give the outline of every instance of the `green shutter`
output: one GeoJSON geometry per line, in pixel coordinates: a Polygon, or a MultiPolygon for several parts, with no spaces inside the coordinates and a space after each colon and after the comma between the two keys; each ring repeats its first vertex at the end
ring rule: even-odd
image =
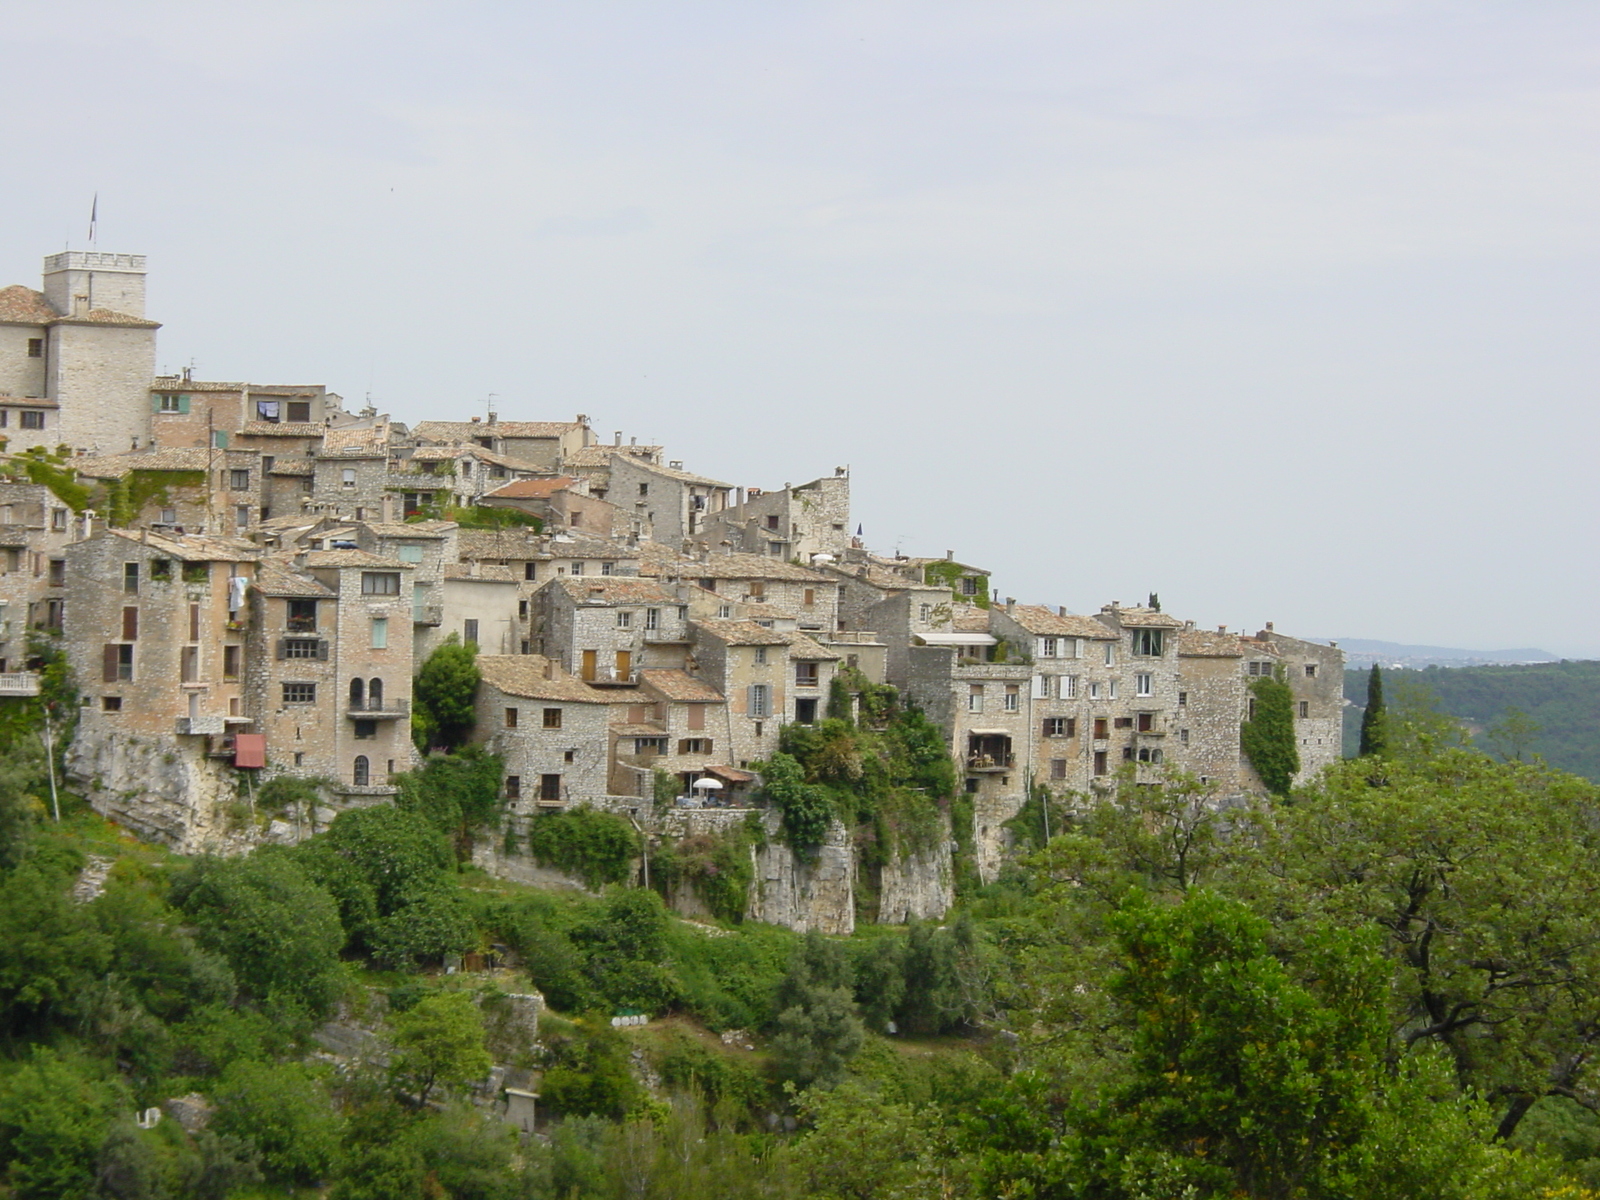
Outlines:
{"type": "MultiPolygon", "coordinates": [[[[214,448],[226,448],[228,445],[228,433],[223,431],[214,431],[214,448]]],[[[186,407],[184,411],[188,411],[186,407]]]]}
{"type": "Polygon", "coordinates": [[[152,411],[160,413],[162,405],[162,396],[159,394],[152,394],[152,411]]]}
{"type": "Polygon", "coordinates": [[[178,410],[180,414],[188,414],[190,410],[191,397],[186,394],[178,396],[178,410]]]}

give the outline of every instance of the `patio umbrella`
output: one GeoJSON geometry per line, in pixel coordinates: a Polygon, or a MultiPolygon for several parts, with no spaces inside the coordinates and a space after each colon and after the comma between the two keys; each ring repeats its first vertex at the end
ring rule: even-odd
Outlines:
{"type": "Polygon", "coordinates": [[[724,786],[722,783],[712,778],[707,777],[703,777],[695,781],[691,786],[696,789],[709,790],[721,790],[724,786]]]}

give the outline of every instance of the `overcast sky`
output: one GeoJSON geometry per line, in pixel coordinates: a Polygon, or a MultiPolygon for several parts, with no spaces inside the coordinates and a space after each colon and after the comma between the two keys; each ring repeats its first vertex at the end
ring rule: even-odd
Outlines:
{"type": "Polygon", "coordinates": [[[1085,611],[1159,591],[1167,611],[1210,625],[1487,648],[1530,645],[1596,655],[1596,555],[1600,9],[1593,1],[1051,3],[507,2],[57,3],[8,7],[0,281],[37,285],[41,255],[84,243],[91,196],[99,192],[99,249],[147,253],[161,365],[214,379],[319,383],[407,420],[498,411],[504,419],[591,419],[597,430],[662,443],[690,468],[738,485],[772,487],[851,466],[856,516],[872,549],[955,556],[992,569],[1000,594],[1085,611]]]}

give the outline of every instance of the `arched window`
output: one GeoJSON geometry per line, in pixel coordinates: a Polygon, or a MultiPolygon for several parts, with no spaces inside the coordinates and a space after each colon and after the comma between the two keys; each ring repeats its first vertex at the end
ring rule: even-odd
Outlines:
{"type": "Polygon", "coordinates": [[[364,706],[363,696],[364,692],[364,683],[359,677],[351,679],[349,688],[350,708],[358,710],[364,706]]]}
{"type": "Polygon", "coordinates": [[[357,756],[354,761],[353,782],[354,786],[367,786],[369,782],[369,759],[365,756],[357,756]]]}
{"type": "Polygon", "coordinates": [[[381,710],[383,706],[383,684],[381,678],[374,678],[369,681],[368,690],[369,707],[374,711],[381,710]]]}

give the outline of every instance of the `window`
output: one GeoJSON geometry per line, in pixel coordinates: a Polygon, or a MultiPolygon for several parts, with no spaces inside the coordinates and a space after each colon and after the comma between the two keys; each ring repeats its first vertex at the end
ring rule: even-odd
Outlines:
{"type": "Polygon", "coordinates": [[[818,686],[819,674],[817,662],[807,661],[796,661],[796,687],[814,688],[818,686]]]}
{"type": "Polygon", "coordinates": [[[1273,663],[1269,661],[1252,661],[1247,664],[1247,674],[1252,677],[1271,677],[1273,673],[1273,663]]]}
{"type": "Polygon", "coordinates": [[[603,576],[609,576],[613,575],[614,569],[614,565],[611,561],[601,562],[600,574],[603,576]]]}
{"type": "Polygon", "coordinates": [[[198,584],[205,584],[209,582],[210,576],[210,563],[203,562],[186,562],[182,565],[181,574],[183,583],[198,584]]]}
{"type": "Polygon", "coordinates": [[[518,727],[519,711],[516,707],[506,707],[504,710],[504,728],[513,729],[518,727]]]}
{"type": "Polygon", "coordinates": [[[54,587],[65,587],[65,559],[51,559],[49,563],[48,576],[48,585],[54,587]]]}
{"type": "Polygon", "coordinates": [[[961,594],[967,596],[976,596],[978,593],[978,581],[972,577],[963,576],[961,580],[961,594]]]}
{"type": "Polygon", "coordinates": [[[542,709],[542,726],[546,729],[562,729],[563,715],[563,709],[558,707],[542,709]]]}
{"type": "Polygon", "coordinates": [[[1118,717],[1114,718],[1113,725],[1115,729],[1131,729],[1133,726],[1133,717],[1118,717]]]}
{"type": "Polygon", "coordinates": [[[638,495],[641,497],[646,497],[649,493],[649,487],[648,483],[640,483],[638,486],[638,495]]]}
{"type": "Polygon", "coordinates": [[[983,711],[984,689],[983,684],[970,684],[967,706],[969,712],[981,713],[983,711]]]}
{"type": "Polygon", "coordinates": [[[400,575],[396,572],[362,572],[361,581],[361,591],[363,595],[373,595],[396,596],[400,595],[400,575]]]}
{"type": "Polygon", "coordinates": [[[1134,629],[1132,633],[1132,653],[1137,656],[1161,656],[1164,648],[1163,629],[1134,629]]]}
{"type": "Polygon", "coordinates": [[[281,641],[282,652],[280,657],[286,659],[321,659],[327,657],[323,649],[325,644],[318,638],[286,638],[281,641]]]}
{"type": "Polygon", "coordinates": [[[352,782],[354,786],[368,786],[370,777],[370,766],[368,758],[364,755],[355,757],[352,774],[352,782]]]}
{"type": "Polygon", "coordinates": [[[1095,776],[1103,776],[1107,774],[1109,770],[1108,761],[1108,753],[1103,750],[1099,751],[1095,751],[1093,756],[1094,772],[1095,776]]]}
{"type": "Polygon", "coordinates": [[[1309,702],[1303,700],[1298,702],[1298,718],[1305,719],[1309,717],[1309,702]]]}
{"type": "Polygon", "coordinates": [[[133,661],[134,647],[130,644],[106,644],[103,653],[103,682],[131,681],[133,677],[133,661]]]}
{"type": "Polygon", "coordinates": [[[309,423],[311,419],[311,401],[291,401],[286,404],[288,422],[294,423],[309,423]]]}
{"type": "Polygon", "coordinates": [[[645,615],[644,629],[647,631],[657,631],[660,626],[660,610],[652,608],[646,610],[645,615]]]}
{"type": "Polygon", "coordinates": [[[765,665],[768,661],[768,648],[764,646],[756,646],[753,652],[753,661],[755,665],[765,665]]]}
{"type": "Polygon", "coordinates": [[[616,627],[622,629],[632,628],[632,611],[623,610],[616,611],[616,627]]]}
{"type": "Polygon", "coordinates": [[[750,685],[747,706],[747,714],[754,718],[763,718],[770,715],[770,686],[763,684],[750,685]]]}
{"type": "Polygon", "coordinates": [[[29,358],[41,358],[43,355],[43,338],[29,338],[27,341],[27,353],[29,358]]]}
{"type": "Polygon", "coordinates": [[[1140,747],[1137,752],[1137,761],[1154,765],[1159,765],[1163,760],[1163,754],[1161,748],[1140,747]]]}
{"type": "Polygon", "coordinates": [[[314,704],[316,699],[316,683],[302,682],[291,683],[287,682],[282,684],[282,703],[287,704],[314,704]]]}
{"type": "Polygon", "coordinates": [[[570,569],[570,575],[576,577],[580,577],[584,575],[584,562],[572,562],[570,569]]]}
{"type": "Polygon", "coordinates": [[[1043,720],[1043,736],[1047,738],[1055,738],[1072,737],[1076,735],[1074,718],[1054,717],[1043,720]]]}
{"type": "Polygon", "coordinates": [[[1006,685],[1004,696],[1004,709],[1008,712],[1018,712],[1020,707],[1020,690],[1019,685],[1006,685]]]}
{"type": "Polygon", "coordinates": [[[156,397],[156,411],[162,413],[179,414],[189,412],[189,397],[181,394],[161,393],[156,397]]]}
{"type": "Polygon", "coordinates": [[[1177,704],[1181,707],[1186,707],[1188,703],[1188,691],[1179,691],[1177,699],[1177,704]]]}
{"type": "Polygon", "coordinates": [[[387,649],[388,627],[388,618],[372,618],[370,625],[371,639],[370,644],[373,649],[387,649]]]}
{"type": "Polygon", "coordinates": [[[1088,686],[1088,697],[1091,701],[1101,699],[1102,695],[1102,686],[1099,682],[1091,681],[1088,686]]]}
{"type": "Polygon", "coordinates": [[[1153,675],[1148,673],[1139,673],[1135,675],[1136,696],[1143,697],[1153,696],[1153,675]]]}
{"type": "Polygon", "coordinates": [[[529,561],[524,563],[524,581],[536,581],[536,562],[529,561]]]}
{"type": "Polygon", "coordinates": [[[238,680],[240,669],[241,646],[234,644],[223,645],[223,661],[222,670],[224,681],[238,680]]]}
{"type": "Polygon", "coordinates": [[[1149,733],[1155,731],[1155,714],[1150,712],[1142,712],[1137,715],[1137,728],[1139,732],[1149,733]]]}
{"type": "Polygon", "coordinates": [[[138,639],[139,611],[138,607],[123,607],[122,612],[122,641],[134,641],[138,639]]]}
{"type": "Polygon", "coordinates": [[[420,564],[423,557],[423,548],[419,545],[402,545],[397,548],[397,558],[402,562],[416,564],[420,564]]]}
{"type": "Polygon", "coordinates": [[[1059,758],[1050,760],[1050,778],[1053,780],[1064,780],[1067,776],[1067,760],[1059,758]]]}
{"type": "Polygon", "coordinates": [[[287,604],[287,630],[292,633],[304,633],[315,632],[317,628],[317,601],[313,599],[288,599],[287,604]]]}
{"type": "Polygon", "coordinates": [[[1107,689],[1108,698],[1115,701],[1118,697],[1118,681],[1114,679],[1108,682],[1107,689]]]}
{"type": "Polygon", "coordinates": [[[23,410],[20,414],[20,426],[24,429],[44,430],[45,426],[45,412],[38,410],[23,410]]]}
{"type": "Polygon", "coordinates": [[[168,559],[153,559],[150,565],[150,579],[154,582],[170,582],[172,575],[172,562],[168,559]]]}
{"type": "Polygon", "coordinates": [[[795,720],[797,724],[806,725],[816,724],[818,709],[818,700],[814,698],[797,698],[795,702],[795,720]]]}
{"type": "Polygon", "coordinates": [[[1317,665],[1309,663],[1304,665],[1304,673],[1307,678],[1315,678],[1317,674],[1317,665]]]}
{"type": "Polygon", "coordinates": [[[464,624],[463,641],[470,645],[476,645],[479,640],[479,621],[475,619],[465,619],[464,624]]]}
{"type": "Polygon", "coordinates": [[[732,606],[725,604],[718,607],[718,615],[719,619],[730,619],[732,616],[732,606]]]}
{"type": "Polygon", "coordinates": [[[545,801],[561,801],[561,782],[562,776],[558,774],[541,774],[540,779],[540,786],[539,799],[545,801]]]}
{"type": "Polygon", "coordinates": [[[140,565],[136,562],[128,562],[124,564],[123,581],[123,590],[128,593],[136,595],[139,591],[139,585],[140,565]]]}
{"type": "Polygon", "coordinates": [[[521,796],[521,780],[519,775],[509,775],[505,777],[504,792],[505,798],[509,800],[519,800],[521,796]]]}
{"type": "Polygon", "coordinates": [[[679,740],[678,749],[678,754],[690,754],[703,755],[712,753],[712,743],[710,739],[700,738],[689,738],[679,740]]]}
{"type": "Polygon", "coordinates": [[[667,750],[667,739],[663,737],[635,737],[634,742],[634,751],[636,755],[666,754],[667,750]]]}
{"type": "Polygon", "coordinates": [[[932,605],[927,603],[923,603],[919,605],[919,621],[925,624],[931,622],[932,612],[932,605]]]}
{"type": "Polygon", "coordinates": [[[104,696],[102,699],[102,709],[106,712],[120,712],[122,709],[122,698],[117,696],[104,696]]]}
{"type": "Polygon", "coordinates": [[[371,719],[358,719],[353,722],[354,730],[354,738],[360,740],[368,740],[377,738],[378,722],[371,719]]]}
{"type": "Polygon", "coordinates": [[[770,530],[775,530],[779,529],[780,521],[780,517],[776,514],[771,514],[766,517],[766,528],[770,530]]]}
{"type": "Polygon", "coordinates": [[[354,489],[356,485],[356,470],[353,468],[343,468],[341,474],[341,487],[349,489],[354,489]]]}
{"type": "Polygon", "coordinates": [[[246,469],[229,469],[228,474],[228,485],[231,490],[238,491],[248,490],[250,486],[250,471],[246,469]]]}
{"type": "Polygon", "coordinates": [[[1186,728],[1179,729],[1179,740],[1182,745],[1188,746],[1190,739],[1190,730],[1186,728]]]}
{"type": "Polygon", "coordinates": [[[163,508],[160,513],[161,523],[168,525],[176,524],[177,520],[177,510],[174,508],[163,508]]]}
{"type": "Polygon", "coordinates": [[[806,588],[803,592],[803,607],[814,607],[815,603],[815,588],[806,588]]]}
{"type": "Polygon", "coordinates": [[[769,556],[776,558],[780,558],[784,557],[785,543],[777,541],[772,541],[768,543],[769,551],[769,556]]]}
{"type": "Polygon", "coordinates": [[[9,411],[0,407],[0,428],[4,428],[8,426],[9,420],[9,411]]]}
{"type": "Polygon", "coordinates": [[[51,510],[51,528],[55,531],[63,531],[67,529],[67,509],[56,508],[51,510]]]}
{"type": "Polygon", "coordinates": [[[1114,664],[1115,643],[1107,641],[1104,645],[1104,663],[1109,666],[1114,664]]]}
{"type": "Polygon", "coordinates": [[[1103,740],[1109,737],[1109,719],[1101,717],[1094,719],[1093,734],[1094,740],[1103,740]]]}
{"type": "Polygon", "coordinates": [[[753,600],[760,601],[765,598],[765,584],[763,580],[751,580],[748,584],[748,598],[753,600]]]}
{"type": "Polygon", "coordinates": [[[1060,699],[1077,699],[1079,694],[1079,676],[1062,676],[1060,683],[1060,699]]]}
{"type": "Polygon", "coordinates": [[[1041,657],[1058,657],[1058,639],[1054,637],[1045,637],[1040,639],[1041,643],[1040,648],[1041,657]]]}

